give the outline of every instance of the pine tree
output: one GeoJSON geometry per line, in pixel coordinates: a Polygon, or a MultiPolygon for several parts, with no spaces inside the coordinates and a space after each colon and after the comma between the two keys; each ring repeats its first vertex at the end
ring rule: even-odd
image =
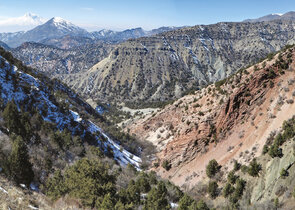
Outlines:
{"type": "Polygon", "coordinates": [[[147,174],[143,173],[141,173],[140,176],[136,182],[136,184],[140,190],[141,192],[146,193],[150,191],[151,187],[149,182],[149,178],[147,174]]]}
{"type": "Polygon", "coordinates": [[[179,205],[178,209],[181,210],[188,210],[191,208],[189,208],[194,202],[194,200],[192,198],[185,194],[180,200],[178,204],[179,205]]]}
{"type": "Polygon", "coordinates": [[[20,128],[22,127],[20,119],[20,116],[16,105],[13,99],[12,101],[8,102],[3,112],[3,114],[4,124],[9,131],[9,133],[21,134],[20,132],[20,128]]]}
{"type": "Polygon", "coordinates": [[[152,188],[152,190],[148,193],[146,205],[145,204],[144,209],[170,209],[170,206],[166,197],[167,195],[167,190],[164,183],[162,181],[158,183],[157,187],[152,188]]]}
{"type": "Polygon", "coordinates": [[[223,191],[223,196],[226,198],[231,194],[234,192],[235,188],[229,183],[227,183],[224,188],[223,191]]]}
{"type": "Polygon", "coordinates": [[[217,182],[213,181],[210,181],[208,187],[208,192],[211,198],[215,199],[218,195],[218,191],[216,190],[218,190],[218,186],[217,182]]]}
{"type": "Polygon", "coordinates": [[[55,200],[62,196],[66,191],[65,185],[63,179],[63,177],[60,170],[57,170],[52,177],[48,179],[45,185],[46,190],[46,194],[54,200],[55,200]]]}
{"type": "Polygon", "coordinates": [[[230,171],[227,177],[227,179],[230,184],[235,184],[236,181],[238,177],[239,176],[235,175],[234,171],[230,171]]]}
{"type": "Polygon", "coordinates": [[[105,195],[103,200],[101,204],[100,203],[100,207],[99,209],[103,210],[107,210],[114,209],[114,202],[110,194],[109,193],[105,195]]]}
{"type": "Polygon", "coordinates": [[[261,169],[261,165],[257,163],[256,159],[254,158],[251,162],[249,168],[248,166],[248,171],[249,175],[254,176],[259,176],[259,173],[261,169]]]}
{"type": "Polygon", "coordinates": [[[124,205],[121,201],[118,201],[116,204],[114,209],[117,210],[125,210],[126,209],[124,205]]]}
{"type": "Polygon", "coordinates": [[[209,209],[206,203],[202,200],[200,200],[197,204],[197,210],[209,210],[209,209]]]}
{"type": "Polygon", "coordinates": [[[206,168],[206,173],[209,178],[210,178],[214,177],[216,173],[220,170],[220,166],[219,165],[215,159],[211,160],[210,160],[206,168]]]}
{"type": "Polygon", "coordinates": [[[13,139],[12,150],[9,160],[11,177],[19,184],[22,183],[28,185],[32,182],[34,175],[32,168],[32,164],[30,163],[27,148],[21,136],[17,136],[13,139]]]}
{"type": "Polygon", "coordinates": [[[133,203],[137,204],[140,203],[140,189],[132,179],[128,185],[128,186],[126,190],[126,197],[127,203],[133,203]]]}
{"type": "Polygon", "coordinates": [[[108,171],[109,168],[108,165],[104,164],[97,160],[91,160],[84,158],[79,160],[72,166],[67,169],[64,174],[65,184],[70,196],[76,198],[80,198],[83,204],[89,206],[93,208],[97,203],[99,198],[103,198],[106,194],[110,193],[111,196],[114,196],[116,192],[115,186],[114,184],[116,180],[114,176],[109,174],[108,171]]]}

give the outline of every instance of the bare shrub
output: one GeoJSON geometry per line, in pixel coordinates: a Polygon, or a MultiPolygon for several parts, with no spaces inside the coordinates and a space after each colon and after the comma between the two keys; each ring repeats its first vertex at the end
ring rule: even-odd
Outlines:
{"type": "Polygon", "coordinates": [[[274,114],[270,113],[269,116],[270,120],[271,119],[277,118],[276,117],[274,114]]]}
{"type": "Polygon", "coordinates": [[[245,131],[244,130],[239,133],[239,137],[240,139],[244,137],[244,133],[245,131]]]}
{"type": "Polygon", "coordinates": [[[285,87],[283,88],[285,92],[289,92],[291,90],[287,87],[285,87]]]}
{"type": "Polygon", "coordinates": [[[230,152],[233,148],[234,150],[234,146],[229,146],[227,150],[227,152],[230,152]]]}
{"type": "Polygon", "coordinates": [[[285,98],[282,96],[280,94],[277,102],[277,105],[281,105],[280,106],[284,104],[284,102],[285,98]]]}
{"type": "Polygon", "coordinates": [[[288,85],[293,85],[295,81],[294,79],[289,79],[288,81],[288,85]]]}

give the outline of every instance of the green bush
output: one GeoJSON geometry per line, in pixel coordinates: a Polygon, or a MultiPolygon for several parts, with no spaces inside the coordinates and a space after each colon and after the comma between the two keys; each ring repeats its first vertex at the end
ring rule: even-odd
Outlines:
{"type": "Polygon", "coordinates": [[[206,204],[203,200],[200,200],[197,204],[197,205],[196,209],[199,210],[209,210],[208,206],[206,204]]]}
{"type": "Polygon", "coordinates": [[[116,180],[114,175],[109,174],[108,170],[108,166],[104,164],[97,160],[91,160],[84,158],[79,160],[72,166],[66,169],[62,177],[60,172],[58,172],[52,177],[48,179],[44,187],[46,194],[54,199],[56,199],[62,196],[66,193],[74,198],[81,199],[83,205],[88,206],[92,208],[96,207],[100,205],[102,199],[104,199],[105,195],[109,194],[112,196],[114,196],[116,192],[115,183],[116,180]]]}
{"type": "Polygon", "coordinates": [[[220,168],[220,166],[214,158],[212,161],[211,159],[206,167],[206,173],[209,178],[210,178],[214,177],[217,172],[219,172],[220,168]]]}
{"type": "Polygon", "coordinates": [[[234,172],[235,171],[230,171],[227,177],[228,182],[231,184],[235,184],[235,183],[238,178],[237,174],[236,176],[234,172]]]}
{"type": "Polygon", "coordinates": [[[287,170],[283,168],[280,173],[280,177],[282,178],[286,178],[289,174],[287,170]]]}
{"type": "Polygon", "coordinates": [[[218,186],[217,182],[213,181],[210,181],[208,187],[208,192],[211,198],[215,199],[218,195],[218,186]]]}
{"type": "Polygon", "coordinates": [[[178,205],[178,210],[187,210],[191,209],[189,207],[194,203],[194,199],[193,199],[187,195],[185,194],[180,200],[178,204],[179,206],[178,205]]]}
{"type": "Polygon", "coordinates": [[[263,149],[263,153],[262,151],[263,155],[267,153],[268,153],[269,149],[267,145],[264,145],[263,149]]]}
{"type": "Polygon", "coordinates": [[[162,163],[162,167],[167,171],[169,171],[171,168],[171,164],[168,160],[164,160],[162,163]]]}
{"type": "Polygon", "coordinates": [[[227,183],[224,188],[223,191],[223,196],[226,198],[230,195],[235,191],[235,188],[229,183],[227,183]]]}
{"type": "Polygon", "coordinates": [[[242,179],[238,179],[236,183],[236,187],[233,193],[230,197],[231,204],[232,203],[237,203],[239,199],[241,199],[242,196],[246,185],[246,181],[245,181],[242,179]]]}
{"type": "Polygon", "coordinates": [[[235,160],[234,161],[234,166],[233,170],[236,171],[237,171],[241,168],[241,164],[237,162],[239,161],[235,160]]]}
{"type": "Polygon", "coordinates": [[[261,169],[261,164],[258,164],[255,158],[251,161],[251,162],[248,168],[248,171],[249,175],[254,176],[254,177],[259,176],[259,173],[261,169]]]}
{"type": "Polygon", "coordinates": [[[268,153],[272,158],[277,157],[282,157],[283,155],[281,147],[280,149],[279,146],[276,144],[272,145],[271,145],[269,149],[268,153]]]}

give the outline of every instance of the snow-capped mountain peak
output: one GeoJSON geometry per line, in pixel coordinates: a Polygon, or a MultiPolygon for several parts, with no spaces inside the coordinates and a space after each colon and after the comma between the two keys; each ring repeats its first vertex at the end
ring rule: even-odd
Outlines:
{"type": "Polygon", "coordinates": [[[64,19],[60,17],[53,17],[52,20],[52,22],[58,26],[59,25],[73,25],[71,26],[75,25],[71,23],[71,22],[64,19]]]}
{"type": "Polygon", "coordinates": [[[66,32],[83,33],[88,33],[85,30],[75,25],[69,21],[64,19],[60,17],[54,17],[48,21],[43,25],[45,25],[57,28],[59,30],[66,32]]]}
{"type": "Polygon", "coordinates": [[[273,13],[270,15],[275,16],[275,15],[278,16],[282,16],[284,14],[280,13],[273,13]]]}

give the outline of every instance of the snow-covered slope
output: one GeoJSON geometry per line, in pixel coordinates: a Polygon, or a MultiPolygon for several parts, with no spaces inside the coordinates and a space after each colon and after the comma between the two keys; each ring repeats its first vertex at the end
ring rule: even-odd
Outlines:
{"type": "MultiPolygon", "coordinates": [[[[71,110],[62,110],[55,101],[52,101],[51,93],[59,91],[67,92],[70,98],[83,105],[83,107],[91,107],[80,99],[79,99],[77,95],[58,82],[53,85],[53,90],[46,86],[43,81],[24,72],[16,67],[0,56],[0,96],[4,103],[13,100],[15,101],[17,105],[28,105],[30,100],[34,98],[34,106],[40,113],[44,120],[55,124],[61,130],[68,128],[73,134],[76,129],[83,128],[83,136],[88,131],[94,135],[102,149],[106,151],[110,147],[113,151],[114,155],[114,159],[118,161],[122,165],[126,165],[129,163],[133,165],[138,169],[140,168],[141,159],[125,150],[105,133],[101,128],[92,122],[86,119],[82,119],[78,113],[71,110]],[[74,125],[71,125],[73,121],[78,122],[74,125]],[[108,140],[103,142],[103,138],[108,140]]],[[[73,108],[73,103],[70,102],[70,107],[73,108]]]]}
{"type": "Polygon", "coordinates": [[[70,32],[77,33],[85,33],[85,30],[80,28],[81,27],[76,26],[70,22],[61,18],[62,17],[54,17],[45,24],[49,25],[54,26],[60,30],[65,31],[66,33],[70,31],[70,32]]]}

